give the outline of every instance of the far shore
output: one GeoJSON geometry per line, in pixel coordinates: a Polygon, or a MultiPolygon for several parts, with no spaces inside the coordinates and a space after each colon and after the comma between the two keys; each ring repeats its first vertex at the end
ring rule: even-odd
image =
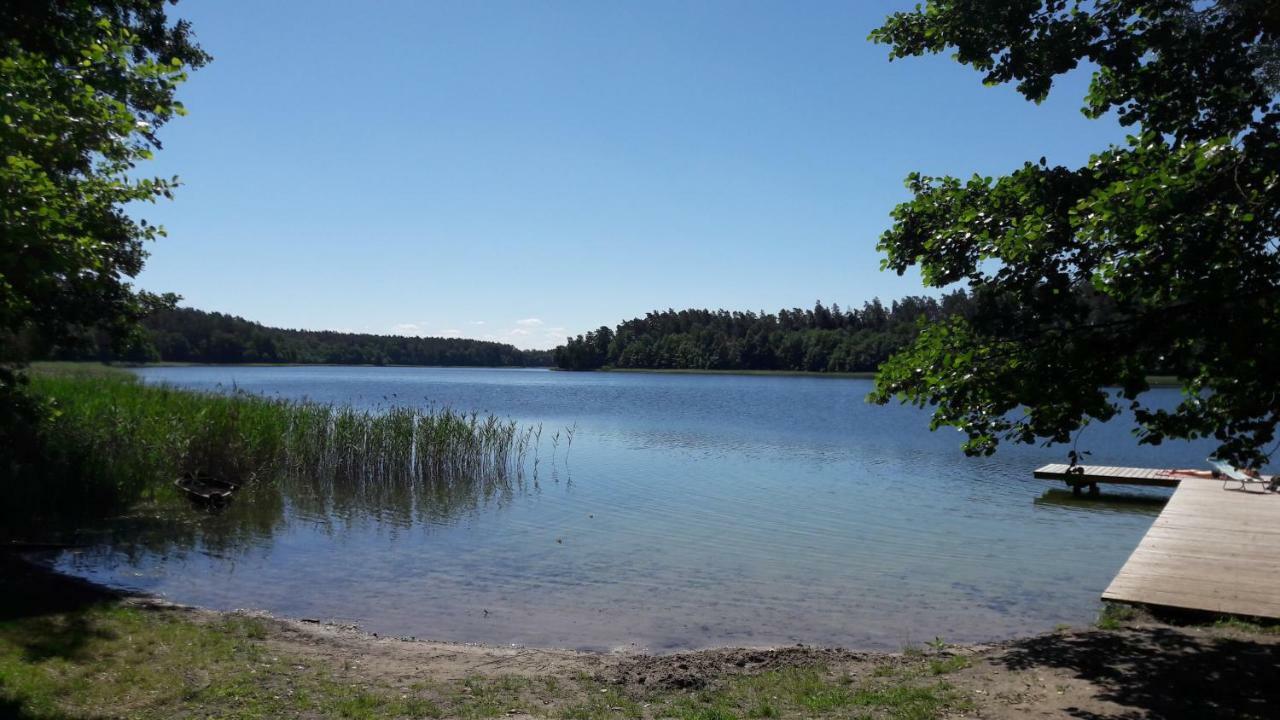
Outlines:
{"type": "Polygon", "coordinates": [[[876,372],[828,372],[785,370],[716,369],[689,369],[671,368],[667,369],[633,368],[609,368],[601,368],[598,372],[623,373],[718,375],[771,376],[788,376],[826,378],[863,379],[875,379],[876,372]]]}
{"type": "MultiPolygon", "coordinates": [[[[32,367],[52,367],[82,365],[107,365],[113,367],[134,369],[156,367],[330,367],[480,369],[546,370],[565,373],[586,372],[656,374],[719,375],[802,377],[850,379],[874,379],[877,375],[874,371],[852,372],[830,372],[783,370],[719,369],[650,368],[626,368],[606,367],[595,370],[567,370],[555,367],[541,366],[410,365],[329,363],[264,363],[254,362],[232,363],[209,363],[165,361],[148,363],[77,361],[34,361],[32,367]]],[[[1145,378],[1151,387],[1179,387],[1181,382],[1174,376],[1152,375],[1145,378]]]]}
{"type": "MultiPolygon", "coordinates": [[[[576,371],[550,368],[555,371],[566,372],[640,373],[655,374],[729,375],[760,376],[790,376],[824,378],[863,379],[875,379],[877,373],[873,371],[849,372],[833,372],[786,370],[715,369],[647,368],[628,368],[604,367],[596,370],[576,371]]],[[[1151,387],[1177,387],[1181,385],[1175,376],[1152,375],[1145,378],[1151,387]]]]}
{"type": "Polygon", "coordinates": [[[470,369],[550,370],[555,368],[547,366],[490,365],[418,365],[355,363],[284,363],[250,362],[221,363],[165,361],[153,362],[137,362],[115,361],[109,362],[83,361],[41,360],[32,362],[31,366],[35,369],[82,366],[101,366],[130,369],[175,367],[306,367],[413,368],[470,369]]]}

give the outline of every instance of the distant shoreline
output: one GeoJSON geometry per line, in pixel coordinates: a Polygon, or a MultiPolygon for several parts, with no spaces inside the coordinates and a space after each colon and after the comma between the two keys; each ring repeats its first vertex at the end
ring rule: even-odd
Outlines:
{"type": "MultiPolygon", "coordinates": [[[[480,365],[419,365],[328,363],[264,363],[256,362],[234,363],[212,363],[165,361],[149,363],[133,363],[121,362],[103,363],[95,361],[33,361],[31,367],[66,367],[78,365],[101,365],[109,367],[132,369],[174,367],[325,367],[480,369],[545,370],[569,373],[615,373],[761,376],[786,376],[843,379],[875,379],[876,372],[826,372],[787,370],[645,368],[601,368],[593,370],[571,370],[550,366],[480,365]]],[[[1175,376],[1152,375],[1145,378],[1151,387],[1179,387],[1179,382],[1175,376]]]]}
{"type": "MultiPolygon", "coordinates": [[[[827,372],[788,370],[715,369],[648,368],[602,368],[596,371],[585,371],[589,372],[626,373],[675,374],[712,375],[785,376],[856,379],[874,379],[876,373],[871,371],[859,372],[827,372]]],[[[565,372],[583,372],[567,370],[565,372]]]]}
{"type": "Polygon", "coordinates": [[[335,363],[285,363],[251,362],[222,363],[200,362],[165,361],[140,363],[118,361],[108,362],[72,360],[68,361],[52,360],[31,361],[30,366],[34,368],[45,367],[98,366],[130,369],[165,367],[342,367],[433,368],[456,369],[512,369],[521,370],[532,369],[545,370],[556,369],[549,366],[491,365],[434,365],[335,363]]]}
{"type": "MultiPolygon", "coordinates": [[[[790,376],[824,378],[861,379],[873,379],[877,376],[874,371],[851,372],[830,372],[787,370],[716,369],[647,368],[605,368],[593,370],[570,370],[559,368],[550,369],[561,372],[582,372],[672,374],[717,375],[776,376],[790,376]]],[[[1151,387],[1176,387],[1180,385],[1176,377],[1170,376],[1153,375],[1145,377],[1151,387]]]]}

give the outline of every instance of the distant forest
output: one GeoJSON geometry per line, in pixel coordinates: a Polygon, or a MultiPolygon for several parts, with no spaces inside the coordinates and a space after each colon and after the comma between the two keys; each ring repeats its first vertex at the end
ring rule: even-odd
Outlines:
{"type": "Polygon", "coordinates": [[[878,299],[865,303],[861,309],[843,309],[834,304],[828,307],[819,302],[811,309],[782,310],[775,314],[718,310],[666,310],[623,322],[614,329],[603,327],[571,339],[553,352],[556,365],[562,369],[583,370],[603,368],[809,371],[816,372],[847,372],[874,371],[885,360],[916,337],[921,319],[931,321],[969,310],[972,300],[964,291],[957,291],[938,298],[911,296],[885,305],[878,299]]]}
{"type": "Polygon", "coordinates": [[[143,333],[127,352],[115,352],[105,336],[87,335],[80,345],[53,350],[52,359],[148,362],[351,364],[445,366],[490,366],[494,367],[551,366],[551,351],[521,350],[509,344],[470,339],[396,336],[273,328],[235,316],[184,307],[155,313],[143,320],[143,333]]]}

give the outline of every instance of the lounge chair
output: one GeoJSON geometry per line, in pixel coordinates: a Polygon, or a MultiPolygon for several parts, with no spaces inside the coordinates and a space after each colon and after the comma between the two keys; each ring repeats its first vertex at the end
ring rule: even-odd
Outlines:
{"type": "Polygon", "coordinates": [[[1207,461],[1216,470],[1223,479],[1223,488],[1229,490],[1228,485],[1234,482],[1239,483],[1239,487],[1229,489],[1242,490],[1246,490],[1250,484],[1262,484],[1266,491],[1276,491],[1280,481],[1280,475],[1269,478],[1265,476],[1254,476],[1235,467],[1224,461],[1208,457],[1207,461]]]}

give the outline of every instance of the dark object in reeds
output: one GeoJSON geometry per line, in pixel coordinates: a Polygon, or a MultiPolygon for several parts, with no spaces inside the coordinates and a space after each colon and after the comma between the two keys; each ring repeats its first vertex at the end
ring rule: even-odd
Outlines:
{"type": "Polygon", "coordinates": [[[186,493],[194,501],[202,503],[224,503],[229,501],[239,486],[235,483],[211,476],[198,471],[194,473],[185,473],[174,481],[175,485],[186,493]]]}

